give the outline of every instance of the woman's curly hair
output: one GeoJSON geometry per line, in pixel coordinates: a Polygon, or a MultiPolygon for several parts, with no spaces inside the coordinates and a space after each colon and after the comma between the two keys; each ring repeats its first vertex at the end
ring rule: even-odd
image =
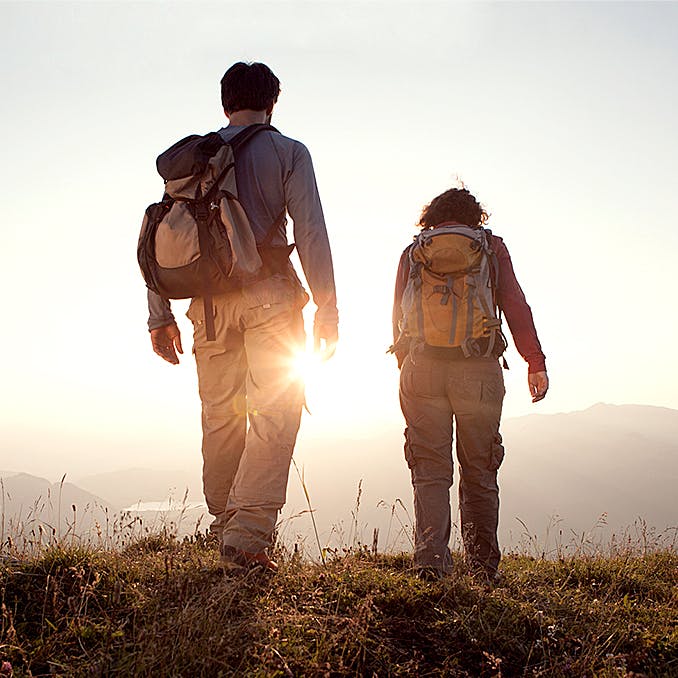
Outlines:
{"type": "Polygon", "coordinates": [[[480,227],[488,221],[489,215],[485,209],[466,188],[452,188],[439,195],[423,208],[418,224],[421,229],[433,228],[442,223],[452,221],[473,227],[480,227]]]}

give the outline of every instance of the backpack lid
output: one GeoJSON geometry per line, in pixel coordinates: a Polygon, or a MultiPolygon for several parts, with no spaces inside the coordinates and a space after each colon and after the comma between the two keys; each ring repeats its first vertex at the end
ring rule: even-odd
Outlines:
{"type": "Polygon", "coordinates": [[[212,132],[205,135],[191,135],[177,142],[157,157],[156,163],[157,169],[162,178],[166,181],[174,180],[201,174],[207,166],[211,158],[226,144],[230,145],[234,151],[241,145],[245,143],[259,131],[267,130],[278,132],[273,126],[266,124],[255,124],[247,126],[226,143],[218,132],[212,132]]]}
{"type": "Polygon", "coordinates": [[[203,172],[209,161],[225,143],[218,133],[213,132],[203,136],[197,135],[191,135],[177,142],[158,157],[156,163],[157,169],[162,178],[166,181],[182,178],[199,174],[203,172]]]}

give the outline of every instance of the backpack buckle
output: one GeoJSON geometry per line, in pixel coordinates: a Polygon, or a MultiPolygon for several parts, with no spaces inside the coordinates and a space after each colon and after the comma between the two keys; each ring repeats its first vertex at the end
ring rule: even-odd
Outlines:
{"type": "Polygon", "coordinates": [[[447,305],[451,292],[450,286],[444,285],[436,285],[433,289],[434,292],[442,295],[440,303],[442,305],[447,305]]]}

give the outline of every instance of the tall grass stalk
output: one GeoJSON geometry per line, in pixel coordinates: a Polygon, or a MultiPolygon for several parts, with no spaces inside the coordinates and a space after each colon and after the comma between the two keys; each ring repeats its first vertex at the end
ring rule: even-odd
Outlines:
{"type": "Polygon", "coordinates": [[[2,514],[0,517],[1,522],[0,529],[0,547],[1,549],[5,542],[5,491],[4,482],[2,478],[0,478],[0,487],[2,499],[1,506],[1,510],[2,514]]]}
{"type": "Polygon", "coordinates": [[[292,463],[299,478],[303,489],[310,515],[318,549],[322,563],[326,564],[325,554],[321,544],[314,513],[312,506],[310,497],[303,473],[300,472],[295,460],[292,458],[292,463]]]}
{"type": "Polygon", "coordinates": [[[62,536],[61,527],[61,510],[62,494],[63,486],[67,474],[64,473],[59,484],[58,500],[57,513],[57,537],[58,541],[61,541],[61,534],[62,536]]]}

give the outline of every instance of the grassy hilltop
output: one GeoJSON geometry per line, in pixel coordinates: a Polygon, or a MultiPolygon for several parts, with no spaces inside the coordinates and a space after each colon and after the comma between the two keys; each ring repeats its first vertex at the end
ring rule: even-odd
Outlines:
{"type": "Polygon", "coordinates": [[[254,574],[228,580],[220,573],[216,549],[200,537],[182,541],[152,535],[116,552],[55,545],[34,556],[5,557],[0,566],[2,616],[0,659],[11,663],[15,676],[401,676],[678,676],[678,555],[673,551],[573,557],[552,561],[513,555],[503,559],[504,584],[491,590],[467,574],[459,557],[455,557],[456,575],[442,582],[426,583],[413,576],[410,557],[373,555],[365,549],[332,556],[325,565],[308,563],[293,554],[282,557],[280,573],[270,580],[254,574]]]}

